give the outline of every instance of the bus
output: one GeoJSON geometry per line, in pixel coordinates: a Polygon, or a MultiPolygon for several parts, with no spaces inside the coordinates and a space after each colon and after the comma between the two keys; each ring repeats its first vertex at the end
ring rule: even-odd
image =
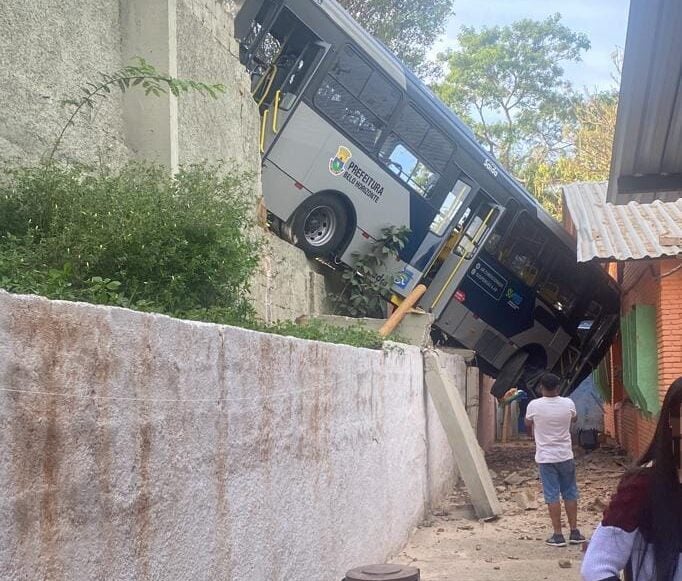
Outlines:
{"type": "Polygon", "coordinates": [[[398,261],[393,289],[397,297],[405,297],[421,282],[428,287],[418,306],[433,315],[435,340],[475,351],[480,368],[496,379],[491,392],[498,397],[522,383],[531,389],[542,370],[552,370],[562,377],[562,393],[569,393],[600,363],[618,329],[620,288],[598,265],[577,263],[574,239],[479,145],[470,129],[382,44],[365,31],[335,0],[245,0],[235,16],[235,35],[240,45],[240,59],[251,76],[253,96],[259,106],[263,196],[274,230],[313,257],[330,258],[352,267],[354,253],[364,254],[385,227],[408,227],[410,234],[398,261]]]}

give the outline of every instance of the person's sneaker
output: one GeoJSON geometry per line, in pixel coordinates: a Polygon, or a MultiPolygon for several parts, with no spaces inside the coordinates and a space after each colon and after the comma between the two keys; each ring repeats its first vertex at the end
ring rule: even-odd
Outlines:
{"type": "Polygon", "coordinates": [[[586,538],[582,535],[578,529],[571,531],[569,537],[569,543],[572,544],[582,544],[586,542],[586,538]]]}
{"type": "Polygon", "coordinates": [[[547,545],[557,547],[565,547],[567,544],[565,539],[562,534],[554,534],[544,542],[547,545]]]}

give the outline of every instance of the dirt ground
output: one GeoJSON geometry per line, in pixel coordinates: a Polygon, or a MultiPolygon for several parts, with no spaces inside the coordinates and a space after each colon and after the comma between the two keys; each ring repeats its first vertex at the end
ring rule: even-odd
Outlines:
{"type": "MultiPolygon", "coordinates": [[[[486,456],[503,510],[503,515],[493,522],[482,522],[475,518],[463,483],[459,484],[447,500],[417,530],[404,550],[394,562],[420,568],[422,581],[521,581],[544,580],[560,581],[580,579],[581,546],[547,547],[543,542],[552,532],[534,461],[534,443],[526,440],[495,446],[486,456]]],[[[618,480],[628,465],[628,459],[614,448],[603,447],[587,455],[576,448],[577,477],[581,498],[579,502],[579,528],[588,539],[597,524],[618,480]]],[[[569,534],[564,516],[565,535],[569,534]]]]}

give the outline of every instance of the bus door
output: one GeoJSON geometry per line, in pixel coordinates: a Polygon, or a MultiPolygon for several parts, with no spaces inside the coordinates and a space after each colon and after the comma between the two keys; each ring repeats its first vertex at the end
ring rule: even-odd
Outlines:
{"type": "Polygon", "coordinates": [[[276,12],[271,3],[266,2],[254,21],[251,30],[241,44],[240,51],[241,59],[251,75],[251,91],[260,111],[259,145],[261,154],[265,154],[298,102],[304,89],[330,47],[329,43],[322,42],[288,7],[276,6],[276,12]]]}
{"type": "Polygon", "coordinates": [[[455,294],[457,289],[475,257],[502,214],[503,208],[494,202],[484,191],[476,189],[464,205],[464,209],[440,255],[434,264],[427,278],[433,277],[424,296],[420,302],[421,307],[434,315],[437,321],[455,294]]]}

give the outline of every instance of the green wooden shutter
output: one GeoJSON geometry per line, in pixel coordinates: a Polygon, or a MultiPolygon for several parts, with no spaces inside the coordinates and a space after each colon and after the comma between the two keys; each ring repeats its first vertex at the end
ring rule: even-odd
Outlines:
{"type": "Polygon", "coordinates": [[[621,331],[623,346],[623,376],[625,389],[632,400],[639,408],[652,414],[659,411],[658,381],[657,339],[656,334],[656,312],[655,307],[648,305],[635,305],[632,310],[621,319],[621,331]]]}

